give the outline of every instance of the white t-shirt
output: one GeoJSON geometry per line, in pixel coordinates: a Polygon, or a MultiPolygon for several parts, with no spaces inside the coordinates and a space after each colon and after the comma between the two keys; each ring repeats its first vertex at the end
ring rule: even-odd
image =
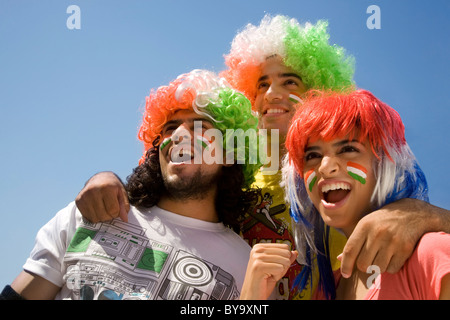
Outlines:
{"type": "Polygon", "coordinates": [[[238,299],[243,282],[251,248],[242,238],[221,223],[213,223],[187,217],[163,210],[156,206],[142,210],[132,206],[128,216],[129,223],[125,223],[118,219],[108,223],[90,223],[84,220],[73,202],[63,209],[38,232],[35,245],[28,260],[24,265],[24,269],[40,276],[62,288],[55,299],[100,299],[115,300],[138,299],[191,300],[209,299],[218,300],[238,299]]]}

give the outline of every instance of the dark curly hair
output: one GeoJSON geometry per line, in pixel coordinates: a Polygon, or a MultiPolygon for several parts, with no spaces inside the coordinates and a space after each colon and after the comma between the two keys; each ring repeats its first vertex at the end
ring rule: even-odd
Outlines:
{"type": "MultiPolygon", "coordinates": [[[[257,200],[258,190],[254,188],[242,188],[245,179],[241,163],[230,166],[222,166],[222,172],[219,177],[216,201],[216,208],[219,219],[223,224],[239,233],[241,223],[246,213],[255,205],[257,200]]],[[[166,192],[160,167],[158,147],[154,146],[147,151],[144,162],[133,170],[133,173],[127,177],[126,189],[129,197],[130,204],[139,207],[149,208],[157,204],[163,193],[166,192]]]]}

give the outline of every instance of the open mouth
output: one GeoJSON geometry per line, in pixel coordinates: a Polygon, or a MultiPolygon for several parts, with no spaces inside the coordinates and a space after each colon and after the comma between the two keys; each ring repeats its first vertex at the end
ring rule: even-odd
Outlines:
{"type": "Polygon", "coordinates": [[[334,205],[339,203],[346,199],[349,194],[351,190],[351,186],[346,183],[345,183],[339,182],[341,183],[336,183],[326,184],[322,186],[321,191],[321,198],[328,204],[334,204],[334,205]]]}

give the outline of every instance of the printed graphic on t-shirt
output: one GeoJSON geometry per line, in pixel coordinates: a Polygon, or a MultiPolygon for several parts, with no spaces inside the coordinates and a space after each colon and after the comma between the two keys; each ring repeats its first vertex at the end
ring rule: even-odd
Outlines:
{"type": "Polygon", "coordinates": [[[149,239],[145,235],[145,230],[139,226],[115,220],[110,223],[89,224],[85,223],[77,230],[65,254],[64,261],[67,269],[65,280],[71,296],[66,298],[89,300],[93,299],[114,300],[147,299],[168,300],[213,300],[238,299],[239,293],[233,276],[221,268],[190,253],[161,242],[149,239]]]}
{"type": "MultiPolygon", "coordinates": [[[[290,223],[290,219],[288,207],[285,203],[282,191],[279,186],[274,193],[270,188],[259,190],[259,199],[256,205],[248,214],[242,226],[242,234],[244,239],[252,246],[258,243],[282,243],[286,244],[293,250],[295,250],[295,243],[289,227],[290,223]]],[[[275,288],[273,298],[280,300],[305,299],[309,299],[310,295],[309,291],[298,292],[292,289],[294,281],[301,270],[301,266],[295,261],[285,275],[277,284],[275,288]]]]}
{"type": "Polygon", "coordinates": [[[258,223],[262,223],[265,227],[273,231],[279,235],[283,235],[285,230],[286,230],[287,226],[283,221],[277,219],[275,216],[285,211],[287,206],[284,203],[271,207],[273,203],[273,198],[271,194],[267,192],[262,196],[261,190],[259,193],[259,199],[257,204],[252,211],[249,212],[250,218],[246,220],[243,225],[242,232],[245,233],[253,227],[258,223]]]}

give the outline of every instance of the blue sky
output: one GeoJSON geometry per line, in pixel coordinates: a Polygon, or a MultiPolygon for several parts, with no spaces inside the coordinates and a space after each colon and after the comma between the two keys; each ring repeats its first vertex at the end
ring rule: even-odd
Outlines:
{"type": "Polygon", "coordinates": [[[450,210],[448,191],[450,146],[448,133],[450,113],[449,85],[450,63],[449,22],[450,4],[447,0],[419,1],[312,0],[244,1],[230,0],[226,2],[197,0],[187,1],[165,0],[156,1],[44,0],[37,1],[0,0],[0,166],[2,174],[0,193],[2,228],[0,243],[3,260],[0,270],[0,289],[15,278],[32,249],[36,232],[58,211],[74,199],[89,177],[99,171],[112,170],[125,180],[137,163],[142,153],[142,144],[136,139],[145,97],[151,89],[167,83],[180,74],[195,68],[203,68],[218,71],[223,69],[223,54],[227,53],[233,36],[248,22],[257,24],[265,13],[290,15],[302,22],[324,19],[329,21],[330,42],[339,44],[356,58],[355,80],[358,87],[367,89],[399,111],[405,124],[407,139],[428,179],[431,203],[450,210]],[[367,29],[366,22],[370,15],[366,11],[369,5],[378,5],[381,11],[381,29],[367,29]],[[78,5],[81,11],[81,29],[67,29],[66,21],[72,15],[65,12],[70,5],[78,5]]]}

